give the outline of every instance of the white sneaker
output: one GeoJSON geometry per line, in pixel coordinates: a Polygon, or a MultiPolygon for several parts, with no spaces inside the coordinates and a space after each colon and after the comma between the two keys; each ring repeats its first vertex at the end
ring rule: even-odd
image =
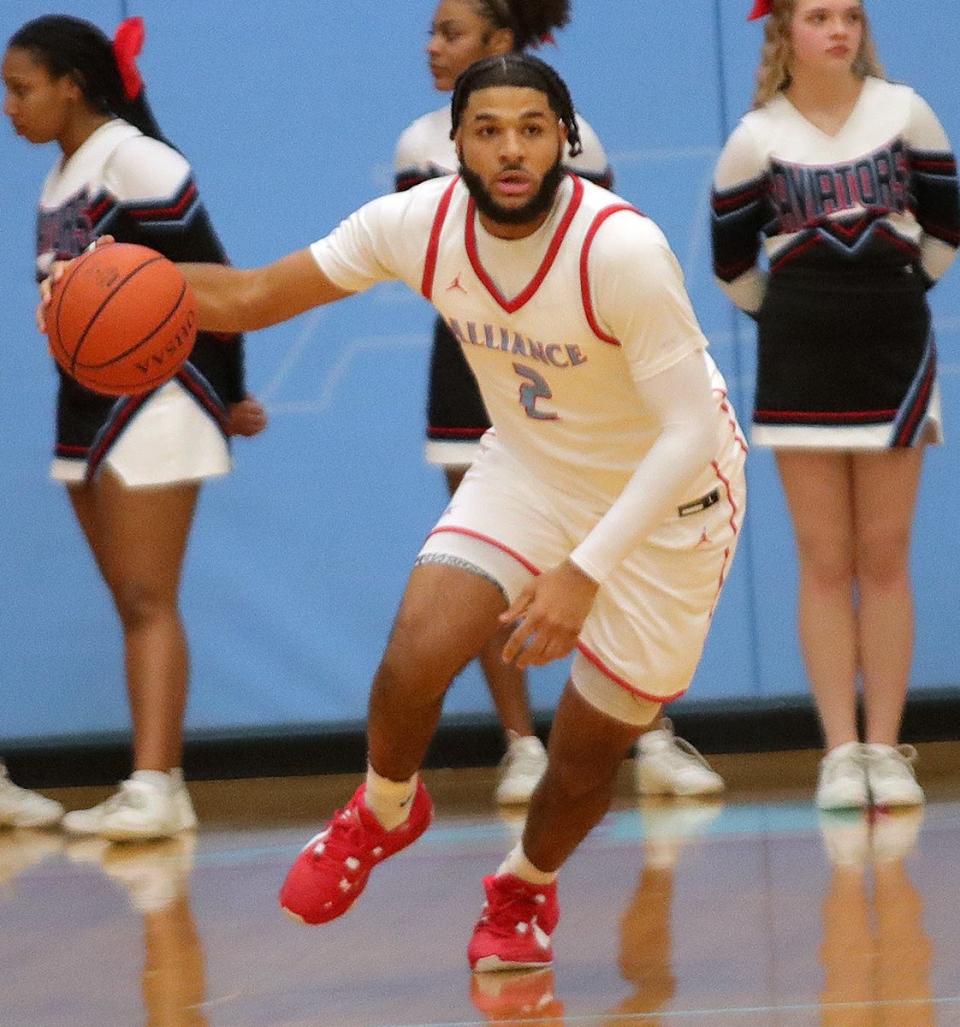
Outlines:
{"type": "Polygon", "coordinates": [[[58,823],[64,815],[64,810],[61,804],[32,791],[17,786],[10,780],[5,765],[0,761],[0,826],[25,827],[47,827],[58,823]]]}
{"type": "Polygon", "coordinates": [[[637,747],[635,765],[635,779],[638,792],[643,795],[700,796],[721,793],[725,787],[724,781],[709,765],[705,758],[689,743],[674,735],[672,722],[667,718],[662,718],[658,729],[641,735],[637,747]]]}
{"type": "Polygon", "coordinates": [[[815,799],[816,805],[823,810],[858,808],[866,808],[869,804],[867,778],[862,744],[854,741],[838,746],[828,752],[821,761],[815,799]]]}
{"type": "Polygon", "coordinates": [[[96,835],[114,841],[134,841],[170,837],[182,831],[196,828],[197,820],[180,770],[172,770],[168,776],[169,782],[166,786],[159,784],[153,772],[137,771],[128,780],[121,782],[119,791],[103,802],[89,809],[68,812],[63,819],[63,826],[70,833],[80,835],[96,835]]]}
{"type": "Polygon", "coordinates": [[[925,801],[924,792],[916,780],[912,764],[917,760],[917,749],[908,745],[891,746],[879,744],[868,744],[863,747],[867,778],[873,805],[882,807],[922,805],[925,801]]]}
{"type": "Polygon", "coordinates": [[[547,766],[547,752],[537,736],[514,736],[509,743],[507,751],[500,764],[499,780],[495,792],[496,803],[507,805],[528,803],[547,766]]]}

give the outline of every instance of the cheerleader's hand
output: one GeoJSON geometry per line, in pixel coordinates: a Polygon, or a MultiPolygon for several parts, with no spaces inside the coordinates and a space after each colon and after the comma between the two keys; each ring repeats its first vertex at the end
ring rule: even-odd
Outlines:
{"type": "MultiPolygon", "coordinates": [[[[46,312],[52,296],[53,287],[77,258],[69,260],[54,260],[47,275],[39,284],[40,300],[35,312],[35,319],[39,330],[42,334],[46,334],[46,312]]],[[[88,253],[101,246],[115,242],[114,237],[107,235],[96,238],[83,252],[88,253]]]]}
{"type": "Polygon", "coordinates": [[[229,405],[227,419],[226,431],[229,436],[237,436],[252,437],[263,431],[268,423],[266,408],[252,396],[248,395],[245,399],[229,405]]]}

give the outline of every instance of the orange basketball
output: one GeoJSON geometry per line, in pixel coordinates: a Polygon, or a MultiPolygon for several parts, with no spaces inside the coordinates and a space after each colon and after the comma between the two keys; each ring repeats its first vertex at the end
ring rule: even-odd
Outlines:
{"type": "Polygon", "coordinates": [[[104,245],[78,258],[54,287],[45,319],[51,352],[63,370],[87,389],[110,395],[136,394],[154,389],[172,377],[188,357],[196,337],[197,305],[191,289],[176,265],[152,249],[134,244],[115,243],[104,245]]]}

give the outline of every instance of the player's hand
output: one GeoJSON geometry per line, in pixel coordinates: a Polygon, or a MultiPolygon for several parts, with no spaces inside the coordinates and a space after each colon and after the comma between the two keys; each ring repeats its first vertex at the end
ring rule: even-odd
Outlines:
{"type": "Polygon", "coordinates": [[[268,423],[266,408],[252,396],[248,395],[244,400],[230,404],[228,409],[226,431],[229,436],[238,436],[253,437],[265,429],[268,423]]]}
{"type": "Polygon", "coordinates": [[[513,603],[500,617],[502,623],[518,622],[504,648],[502,656],[504,662],[515,662],[518,668],[543,665],[571,653],[600,586],[568,559],[558,566],[532,579],[513,603]]]}
{"type": "MultiPolygon", "coordinates": [[[[47,276],[39,283],[40,301],[35,312],[35,317],[38,328],[42,334],[46,334],[46,311],[51,299],[53,287],[74,261],[80,258],[74,258],[70,260],[62,260],[54,261],[47,276]]],[[[116,242],[113,236],[105,235],[96,238],[87,248],[86,253],[101,246],[116,242]]]]}

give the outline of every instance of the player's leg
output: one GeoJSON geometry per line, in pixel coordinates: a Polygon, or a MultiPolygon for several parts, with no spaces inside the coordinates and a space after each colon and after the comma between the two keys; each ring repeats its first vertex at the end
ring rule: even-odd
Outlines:
{"type": "MultiPolygon", "coordinates": [[[[549,760],[548,767],[531,803],[522,840],[523,853],[535,867],[544,872],[556,872],[607,811],[621,765],[644,727],[655,720],[660,710],[659,703],[623,696],[635,712],[630,722],[618,719],[589,702],[570,680],[563,693],[552,726],[548,748],[549,760]]],[[[596,674],[588,665],[577,660],[575,673],[596,674]]]]}
{"type": "Polygon", "coordinates": [[[351,907],[364,888],[374,866],[412,843],[428,828],[433,808],[418,773],[441,714],[443,698],[452,679],[477,653],[496,628],[507,601],[500,586],[478,572],[439,562],[420,563],[412,572],[371,691],[368,718],[369,761],[366,781],[319,834],[309,841],[289,871],[279,897],[284,910],[304,923],[321,924],[340,916],[351,907]]]}
{"type": "Polygon", "coordinates": [[[923,792],[915,780],[911,764],[916,753],[909,747],[897,748],[901,720],[906,699],[914,639],[914,615],[909,563],[910,542],[922,464],[922,448],[858,454],[853,457],[856,575],[859,598],[858,622],[859,655],[864,687],[866,757],[873,802],[879,805],[909,805],[923,802],[923,792]]]}
{"type": "MultiPolygon", "coordinates": [[[[704,505],[697,516],[669,518],[603,582],[581,631],[571,673],[551,729],[548,768],[532,798],[522,839],[495,874],[483,881],[488,900],[467,949],[472,969],[482,971],[549,965],[552,960],[550,937],[559,919],[555,879],[558,869],[608,810],[619,768],[645,726],[657,720],[663,703],[685,693],[698,664],[714,610],[735,553],[745,504],[742,455],[726,461],[722,501],[704,505]]],[[[589,506],[554,497],[568,537],[581,537],[595,520],[589,506]]]]}
{"type": "Polygon", "coordinates": [[[68,814],[64,826],[79,833],[103,833],[114,838],[155,837],[193,826],[196,822],[179,771],[182,760],[182,734],[188,675],[188,645],[177,605],[182,566],[200,486],[192,482],[156,488],[129,489],[106,467],[95,484],[71,487],[68,494],[115,605],[123,631],[126,680],[134,733],[134,774],[121,793],[127,800],[118,811],[115,800],[109,810],[102,807],[68,814]]]}
{"type": "Polygon", "coordinates": [[[866,805],[868,798],[856,723],[856,692],[858,649],[854,588],[855,535],[851,457],[845,453],[779,450],[777,462],[794,528],[799,569],[798,623],[801,647],[825,739],[826,756],[821,764],[816,801],[823,809],[866,805]]]}
{"type": "Polygon", "coordinates": [[[445,693],[454,677],[476,655],[498,627],[498,617],[507,605],[503,593],[495,583],[469,570],[440,563],[422,563],[412,571],[371,690],[368,720],[369,764],[383,776],[399,782],[417,773],[437,726],[445,693]]]}
{"type": "MultiPolygon", "coordinates": [[[[450,496],[457,491],[478,448],[476,441],[490,423],[476,382],[459,342],[453,337],[441,318],[435,325],[429,380],[428,419],[433,440],[428,445],[428,457],[444,461],[443,468],[450,496]],[[452,453],[446,447],[461,447],[452,453]]],[[[535,733],[524,672],[512,664],[505,664],[500,655],[512,629],[503,628],[484,645],[479,654],[479,661],[504,737],[505,753],[499,772],[495,795],[497,801],[506,804],[521,804],[527,802],[546,765],[546,753],[535,733]]]]}
{"type": "MultiPolygon", "coordinates": [[[[502,658],[503,649],[513,629],[510,625],[500,627],[481,648],[478,659],[504,736],[506,751],[500,766],[495,794],[496,801],[505,805],[522,804],[528,802],[546,767],[547,758],[544,746],[535,733],[525,673],[513,663],[505,663],[502,658]]],[[[460,485],[468,468],[458,465],[443,467],[451,497],[460,485]]]]}
{"type": "Polygon", "coordinates": [[[548,766],[532,797],[521,841],[511,852],[496,872],[483,880],[487,900],[468,947],[468,959],[474,971],[483,972],[550,965],[552,959],[550,937],[559,919],[555,878],[560,867],[609,809],[619,769],[644,727],[659,715],[660,703],[636,697],[604,675],[578,654],[551,727],[548,766]]]}

